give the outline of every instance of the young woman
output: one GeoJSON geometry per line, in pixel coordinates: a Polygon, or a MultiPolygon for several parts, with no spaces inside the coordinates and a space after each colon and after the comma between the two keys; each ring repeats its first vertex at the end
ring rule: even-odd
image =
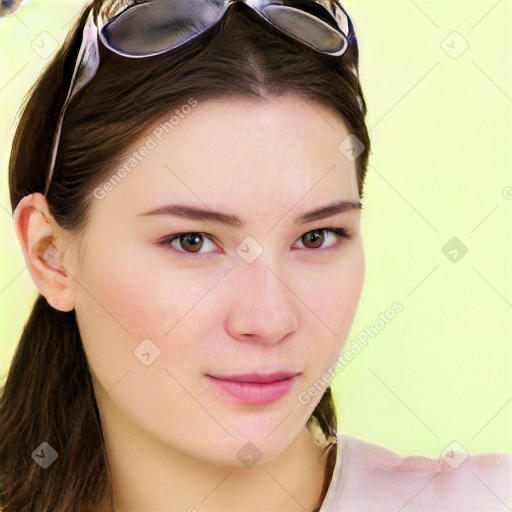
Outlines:
{"type": "Polygon", "coordinates": [[[510,502],[511,458],[504,454],[467,455],[456,450],[436,460],[419,456],[403,457],[383,447],[339,433],[329,384],[355,318],[364,279],[365,261],[360,225],[362,192],[371,144],[365,122],[366,106],[358,77],[358,48],[352,22],[338,1],[243,1],[156,0],[145,2],[96,0],[86,7],[68,39],[36,83],[17,126],[10,162],[10,193],[16,232],[30,273],[40,293],[24,329],[1,396],[1,508],[6,511],[274,511],[505,510],[510,502]]]}

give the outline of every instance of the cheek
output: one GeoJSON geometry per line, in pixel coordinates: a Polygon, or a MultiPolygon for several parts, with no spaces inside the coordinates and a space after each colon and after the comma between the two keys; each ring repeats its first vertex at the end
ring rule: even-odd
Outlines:
{"type": "Polygon", "coordinates": [[[315,339],[315,345],[323,348],[310,355],[317,359],[317,364],[324,368],[336,360],[346,343],[351,330],[357,312],[365,277],[365,265],[364,252],[362,246],[357,246],[347,257],[342,259],[338,265],[326,265],[324,271],[318,267],[310,269],[312,274],[303,276],[300,287],[297,294],[309,308],[303,307],[303,319],[302,324],[308,339],[315,339]]]}
{"type": "Polygon", "coordinates": [[[219,302],[212,299],[214,292],[210,293],[226,269],[204,272],[191,269],[178,268],[170,260],[164,249],[138,249],[134,247],[125,247],[122,252],[126,257],[116,258],[114,254],[102,254],[98,251],[89,255],[80,277],[81,286],[77,286],[76,313],[83,342],[92,370],[105,376],[104,387],[112,384],[130,368],[137,370],[146,368],[136,357],[139,346],[149,348],[151,359],[155,353],[155,367],[186,369],[197,363],[197,352],[201,350],[200,344],[220,314],[215,307],[220,307],[219,302]],[[154,345],[150,343],[140,344],[148,338],[154,345]]]}
{"type": "Polygon", "coordinates": [[[335,266],[331,265],[326,266],[325,270],[317,268],[312,270],[310,283],[304,278],[302,296],[307,299],[305,301],[317,315],[324,325],[324,331],[338,339],[348,334],[359,303],[365,276],[365,264],[363,252],[358,250],[335,266]],[[311,283],[316,283],[315,287],[311,283]]]}
{"type": "Polygon", "coordinates": [[[301,272],[300,280],[296,281],[294,291],[304,303],[300,308],[301,339],[306,340],[306,355],[307,369],[303,377],[303,384],[298,395],[300,404],[309,404],[311,413],[335,374],[338,359],[348,339],[357,310],[365,278],[365,260],[362,245],[352,244],[352,250],[342,257],[336,265],[305,266],[301,272]]]}
{"type": "Polygon", "coordinates": [[[124,251],[129,257],[118,259],[97,253],[89,257],[80,277],[83,287],[77,286],[76,314],[85,352],[96,384],[99,401],[108,392],[112,400],[136,422],[146,415],[153,421],[161,424],[162,431],[169,427],[173,407],[196,410],[197,405],[179,384],[191,381],[191,375],[201,373],[201,361],[198,355],[204,350],[201,346],[219,313],[215,308],[218,304],[209,293],[220,276],[176,268],[164,257],[159,264],[147,265],[147,255],[133,251],[124,251]],[[141,360],[145,352],[149,352],[150,364],[146,366],[141,360]]]}
{"type": "MultiPolygon", "coordinates": [[[[103,255],[100,251],[90,252],[87,257],[87,262],[80,275],[81,286],[76,289],[83,310],[91,317],[111,325],[113,329],[124,337],[128,336],[135,340],[155,336],[160,337],[189,312],[214,283],[215,275],[205,280],[205,275],[190,269],[178,268],[163,248],[155,248],[141,244],[129,244],[116,240],[115,245],[116,250],[103,255]]],[[[108,247],[114,247],[112,242],[108,247]]]]}

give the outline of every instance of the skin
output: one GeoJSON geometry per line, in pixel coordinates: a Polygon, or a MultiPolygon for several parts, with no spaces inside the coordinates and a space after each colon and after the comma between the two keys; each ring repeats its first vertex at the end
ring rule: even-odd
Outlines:
{"type": "MultiPolygon", "coordinates": [[[[335,364],[349,335],[363,287],[365,268],[360,209],[353,209],[307,224],[294,224],[295,216],[338,200],[359,201],[355,165],[340,152],[337,146],[351,133],[346,124],[328,108],[294,97],[280,97],[255,103],[236,100],[209,102],[197,105],[126,177],[101,199],[96,199],[85,238],[77,239],[57,226],[41,193],[23,198],[14,215],[16,232],[35,285],[52,306],[65,312],[75,309],[84,347],[90,366],[112,466],[118,510],[280,511],[311,510],[320,504],[325,459],[311,440],[305,424],[322,396],[320,392],[304,405],[297,398],[335,364]],[[230,375],[259,370],[267,374],[280,368],[302,372],[291,391],[280,400],[266,405],[239,404],[212,385],[206,375],[230,375]],[[247,222],[240,228],[170,216],[138,216],[161,205],[181,203],[235,214],[247,222]],[[160,355],[147,367],[133,354],[138,345],[148,337],[160,350],[160,355]],[[249,264],[235,250],[248,237],[255,239],[264,252],[249,264]],[[241,463],[236,454],[249,441],[261,452],[261,459],[252,468],[241,463]],[[195,244],[189,238],[165,247],[156,243],[165,237],[187,232],[208,234],[195,244]],[[353,234],[350,240],[322,231],[317,242],[302,235],[325,228],[345,228],[353,234]]],[[[151,130],[127,152],[140,148],[151,130]]]]}

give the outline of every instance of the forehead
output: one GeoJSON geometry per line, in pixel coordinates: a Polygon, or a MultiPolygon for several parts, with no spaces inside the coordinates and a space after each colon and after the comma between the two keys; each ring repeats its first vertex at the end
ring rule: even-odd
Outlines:
{"type": "Polygon", "coordinates": [[[358,199],[355,163],[347,158],[339,146],[350,134],[349,128],[340,116],[323,105],[295,97],[281,97],[259,101],[231,100],[200,102],[180,112],[172,111],[157,122],[136,142],[130,146],[119,168],[125,167],[122,179],[117,179],[102,202],[114,208],[132,209],[135,215],[143,210],[173,201],[186,201],[221,207],[229,206],[234,210],[278,212],[304,198],[308,206],[340,199],[358,199]]]}

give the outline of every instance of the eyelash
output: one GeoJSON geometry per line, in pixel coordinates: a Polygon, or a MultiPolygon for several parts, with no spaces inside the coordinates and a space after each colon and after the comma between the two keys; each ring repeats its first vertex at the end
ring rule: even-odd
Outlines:
{"type": "MultiPolygon", "coordinates": [[[[200,254],[196,254],[172,248],[172,244],[175,240],[179,240],[181,236],[188,235],[193,235],[197,234],[202,235],[203,238],[207,238],[216,243],[215,238],[203,232],[180,232],[157,242],[157,245],[162,246],[167,250],[172,250],[183,256],[195,259],[208,256],[213,253],[200,254]]],[[[323,228],[313,229],[303,234],[298,240],[300,240],[307,234],[315,232],[331,232],[337,235],[341,240],[327,248],[322,250],[336,249],[344,246],[346,242],[342,239],[349,240],[352,238],[352,233],[348,230],[344,228],[325,227],[323,228]]],[[[310,248],[309,251],[321,251],[321,248],[310,248]]],[[[303,249],[308,251],[308,248],[303,249]]]]}

